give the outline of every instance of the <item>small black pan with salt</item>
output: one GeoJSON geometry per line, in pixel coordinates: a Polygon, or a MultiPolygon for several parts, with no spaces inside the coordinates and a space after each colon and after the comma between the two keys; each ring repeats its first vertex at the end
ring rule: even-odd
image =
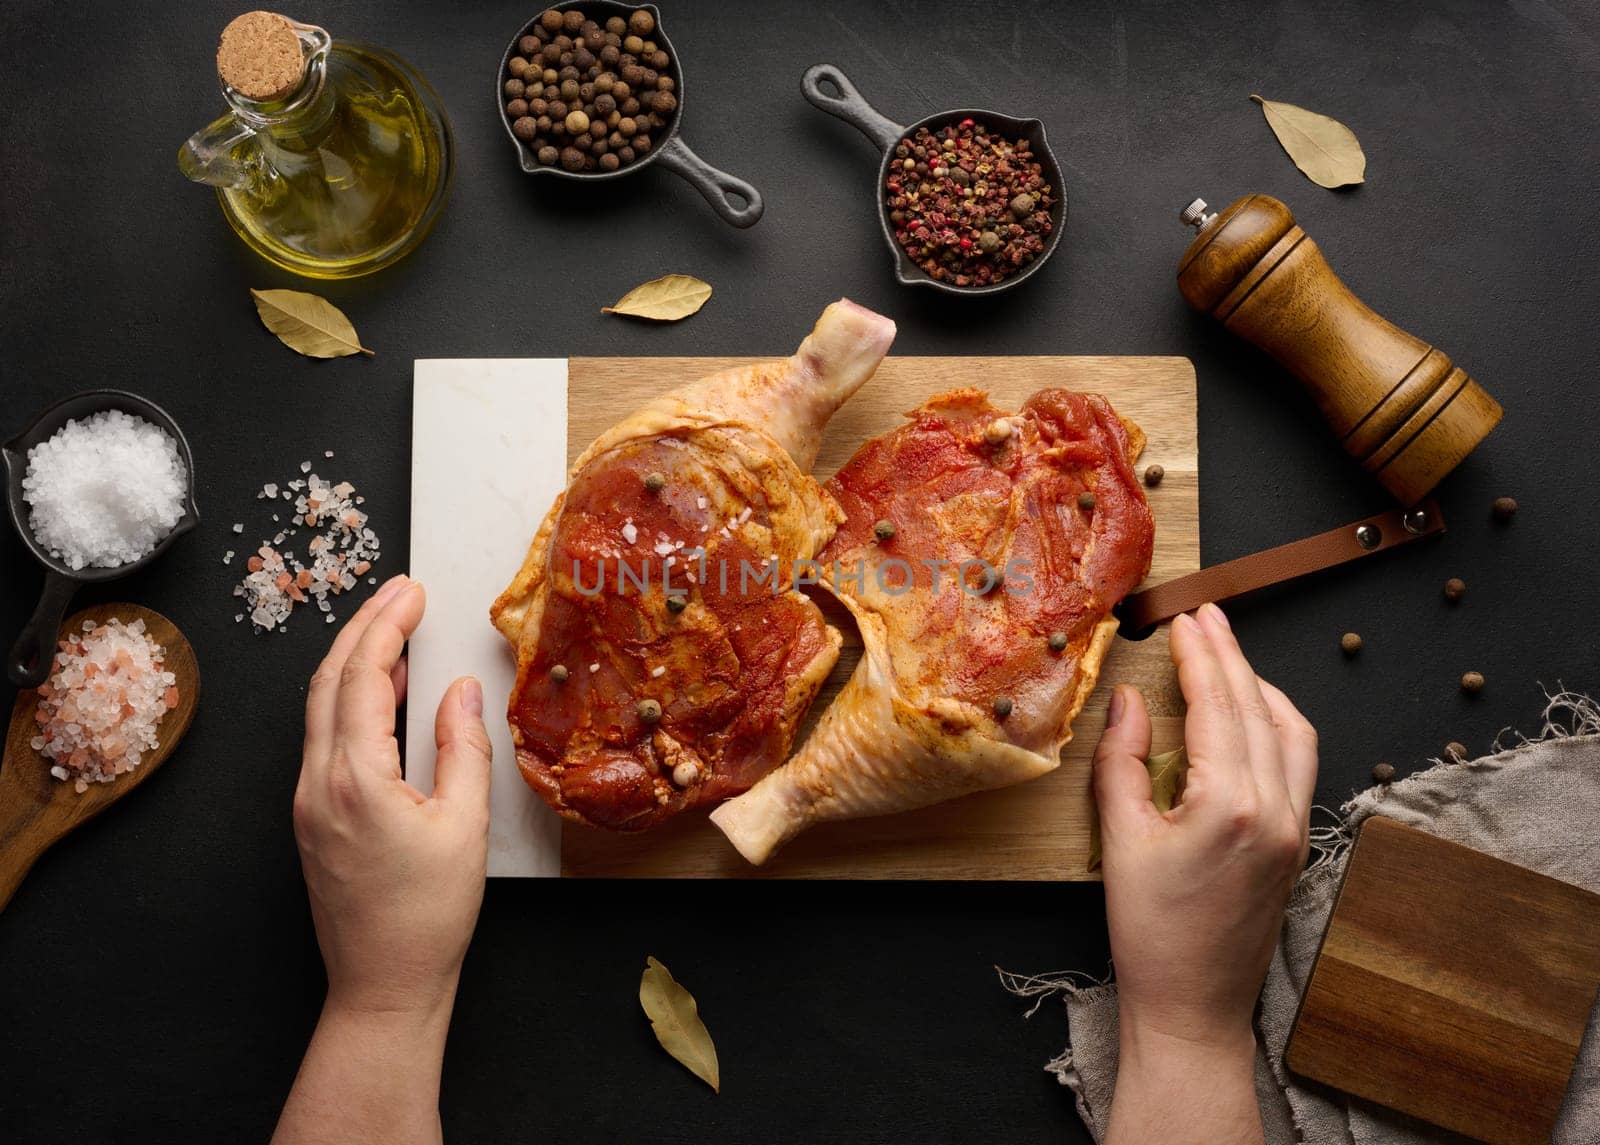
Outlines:
{"type": "Polygon", "coordinates": [[[17,687],[36,687],[48,678],[63,617],[79,585],[110,581],[140,570],[164,554],[177,538],[195,527],[200,519],[194,496],[194,464],[189,444],[174,420],[160,407],[138,395],[116,390],[99,390],[77,393],[45,409],[26,430],[0,446],[7,478],[9,515],[26,548],[46,571],[38,605],[11,648],[6,661],[6,678],[17,687]],[[55,436],[71,419],[82,420],[110,410],[119,410],[162,428],[174,441],[187,474],[184,510],[176,524],[141,558],[114,566],[73,569],[39,541],[30,525],[30,508],[23,491],[29,450],[55,436]]]}

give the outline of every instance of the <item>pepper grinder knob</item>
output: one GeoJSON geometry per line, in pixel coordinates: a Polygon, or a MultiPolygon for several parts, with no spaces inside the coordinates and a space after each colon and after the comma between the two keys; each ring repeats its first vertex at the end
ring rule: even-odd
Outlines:
{"type": "Polygon", "coordinates": [[[1199,229],[1178,267],[1178,287],[1190,304],[1270,354],[1305,384],[1346,451],[1406,506],[1415,505],[1480,442],[1502,417],[1502,407],[1444,353],[1392,324],[1366,306],[1335,274],[1312,239],[1297,225],[1287,205],[1267,195],[1248,195],[1216,215],[1198,198],[1180,212],[1181,221],[1199,229]]]}
{"type": "Polygon", "coordinates": [[[1200,230],[1217,217],[1216,213],[1207,213],[1208,203],[1202,198],[1196,198],[1181,210],[1179,218],[1182,223],[1200,230]]]}

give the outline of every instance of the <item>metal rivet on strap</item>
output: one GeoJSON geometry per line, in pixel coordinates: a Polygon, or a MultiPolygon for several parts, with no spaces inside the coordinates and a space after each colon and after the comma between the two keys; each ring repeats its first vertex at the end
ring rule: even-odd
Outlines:
{"type": "Polygon", "coordinates": [[[1356,540],[1365,549],[1374,549],[1382,540],[1382,532],[1377,526],[1370,524],[1362,524],[1356,528],[1355,533],[1356,540]]]}
{"type": "Polygon", "coordinates": [[[1414,535],[1419,535],[1425,532],[1430,524],[1426,511],[1420,507],[1406,513],[1402,519],[1403,525],[1408,532],[1414,535]]]}

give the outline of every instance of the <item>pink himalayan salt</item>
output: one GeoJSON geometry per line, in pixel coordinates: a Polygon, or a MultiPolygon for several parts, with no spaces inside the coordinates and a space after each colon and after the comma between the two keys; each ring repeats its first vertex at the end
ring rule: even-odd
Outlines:
{"type": "Polygon", "coordinates": [[[142,619],[126,624],[114,619],[100,626],[85,620],[80,633],[60,641],[49,680],[38,689],[37,733],[30,742],[51,764],[51,774],[60,781],[73,780],[76,791],[83,794],[89,782],[107,782],[136,768],[146,751],[157,746],[157,728],[167,712],[176,707],[180,697],[173,673],[164,670],[164,649],[147,634],[142,619]]]}

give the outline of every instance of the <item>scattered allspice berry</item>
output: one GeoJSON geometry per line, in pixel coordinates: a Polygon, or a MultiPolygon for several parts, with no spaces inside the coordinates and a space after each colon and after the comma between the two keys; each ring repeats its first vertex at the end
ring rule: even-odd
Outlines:
{"type": "Polygon", "coordinates": [[[1445,746],[1446,755],[1458,760],[1463,760],[1467,758],[1467,748],[1459,742],[1453,740],[1445,746]]]}
{"type": "Polygon", "coordinates": [[[1078,495],[1077,502],[1079,508],[1086,511],[1092,511],[1096,506],[1096,497],[1094,493],[1089,491],[1083,491],[1078,495]]]}
{"type": "Polygon", "coordinates": [[[1371,773],[1374,781],[1380,784],[1387,784],[1393,781],[1396,773],[1393,765],[1386,762],[1380,762],[1374,766],[1371,773]]]}
{"type": "Polygon", "coordinates": [[[569,671],[563,664],[555,664],[549,670],[549,678],[556,683],[563,683],[569,678],[569,671]]]}
{"type": "Polygon", "coordinates": [[[1354,632],[1345,632],[1340,639],[1340,648],[1347,657],[1353,657],[1361,651],[1364,645],[1363,637],[1354,632]]]}
{"type": "Polygon", "coordinates": [[[1468,694],[1475,694],[1481,691],[1485,683],[1485,679],[1482,673],[1475,671],[1470,671],[1463,674],[1460,681],[1461,689],[1468,694]]]}
{"type": "Polygon", "coordinates": [[[997,719],[1006,719],[1012,713],[1014,705],[1010,697],[1001,695],[993,701],[993,713],[997,719]]]}
{"type": "Polygon", "coordinates": [[[879,542],[886,542],[892,539],[896,533],[895,525],[887,519],[880,519],[873,526],[874,535],[879,542]]]}
{"type": "Polygon", "coordinates": [[[1051,650],[1055,652],[1059,652],[1064,651],[1068,643],[1068,635],[1063,631],[1057,631],[1050,634],[1048,641],[1048,645],[1051,650]]]}
{"type": "Polygon", "coordinates": [[[1491,513],[1494,520],[1502,524],[1507,523],[1511,520],[1517,511],[1518,505],[1514,498],[1507,496],[1502,496],[1493,501],[1491,507],[1491,513]]]}
{"type": "Polygon", "coordinates": [[[644,485],[647,490],[651,492],[660,492],[666,486],[666,478],[660,471],[651,471],[644,479],[644,485]]]}
{"type": "Polygon", "coordinates": [[[1451,603],[1458,603],[1463,597],[1466,590],[1465,582],[1461,578],[1453,577],[1446,581],[1443,591],[1444,598],[1451,603]]]}
{"type": "Polygon", "coordinates": [[[648,724],[656,723],[661,719],[662,713],[661,705],[655,699],[645,699],[638,702],[636,706],[636,712],[640,720],[648,724]]]}
{"type": "Polygon", "coordinates": [[[1152,488],[1159,486],[1164,477],[1164,467],[1158,464],[1150,464],[1144,471],[1143,478],[1145,485],[1152,488]]]}
{"type": "Polygon", "coordinates": [[[686,597],[679,595],[668,595],[666,602],[666,606],[671,613],[680,614],[686,610],[688,606],[688,602],[686,597]]]}

